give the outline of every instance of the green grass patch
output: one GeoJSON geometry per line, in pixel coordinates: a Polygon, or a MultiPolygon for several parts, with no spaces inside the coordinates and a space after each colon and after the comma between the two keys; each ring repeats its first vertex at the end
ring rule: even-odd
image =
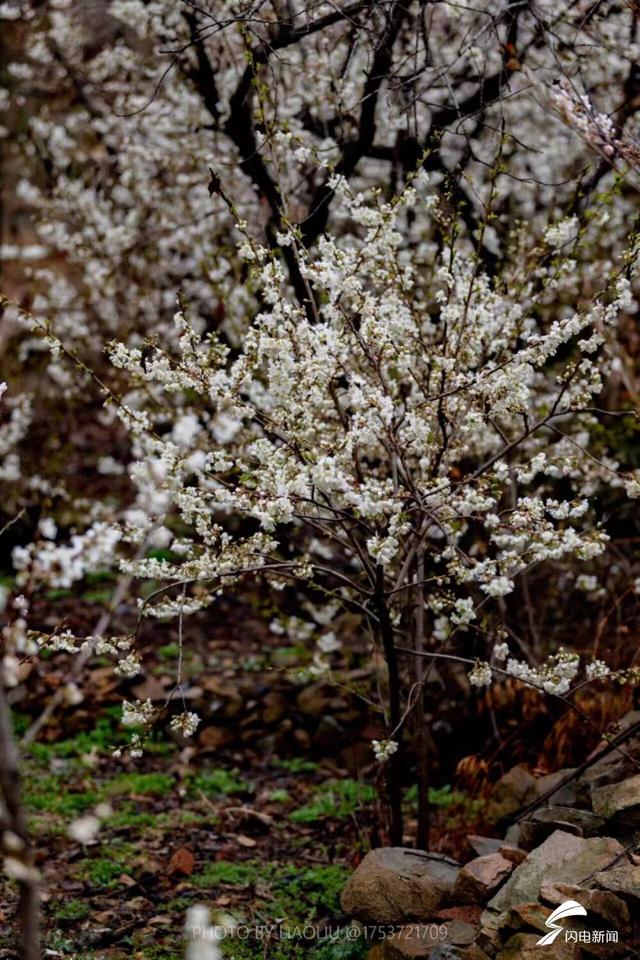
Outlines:
{"type": "Polygon", "coordinates": [[[275,803],[288,803],[291,799],[289,792],[283,788],[278,788],[271,791],[268,795],[268,801],[275,803]]]}
{"type": "Polygon", "coordinates": [[[40,775],[26,775],[24,782],[25,803],[29,810],[59,815],[65,817],[72,817],[84,812],[96,804],[99,800],[99,794],[94,790],[75,790],[73,785],[68,785],[67,774],[51,775],[40,775]]]}
{"type": "MultiPolygon", "coordinates": [[[[346,867],[339,865],[325,865],[299,868],[284,868],[280,875],[282,886],[281,902],[284,915],[300,916],[301,919],[307,919],[302,910],[313,908],[311,915],[315,916],[319,912],[332,915],[341,914],[340,901],[340,894],[347,880],[349,873],[346,867]]],[[[279,891],[274,891],[277,898],[279,891]]]]}
{"type": "Polygon", "coordinates": [[[220,884],[227,884],[246,887],[256,882],[261,876],[265,866],[257,861],[233,862],[221,860],[209,864],[199,873],[191,876],[191,883],[202,889],[213,889],[220,884]]]}
{"type": "Polygon", "coordinates": [[[253,784],[241,778],[237,769],[227,770],[223,768],[217,768],[213,770],[203,771],[195,775],[190,781],[189,785],[191,794],[196,795],[200,790],[207,796],[229,795],[247,793],[252,793],[255,788],[253,784]]]}
{"type": "Polygon", "coordinates": [[[320,915],[341,915],[339,897],[349,875],[348,869],[340,865],[330,865],[299,867],[253,860],[239,862],[219,861],[208,864],[201,872],[191,877],[191,883],[200,889],[214,891],[222,885],[241,887],[250,887],[257,884],[268,890],[267,906],[260,912],[268,911],[271,918],[284,918],[291,923],[302,924],[320,915]]]}
{"type": "Polygon", "coordinates": [[[168,774],[160,773],[124,773],[117,776],[103,785],[102,790],[105,796],[132,795],[162,797],[171,793],[175,785],[174,777],[168,774]]]}
{"type": "Polygon", "coordinates": [[[307,773],[316,772],[319,768],[319,764],[315,762],[299,757],[293,758],[279,758],[273,761],[275,766],[291,774],[307,773]]]}
{"type": "Polygon", "coordinates": [[[81,732],[74,737],[65,740],[49,743],[43,743],[37,742],[30,745],[29,754],[37,761],[48,762],[52,757],[67,758],[80,757],[93,751],[100,753],[110,753],[114,746],[123,743],[126,738],[123,732],[118,729],[118,722],[112,715],[99,718],[92,730],[81,732]]]}
{"type": "Polygon", "coordinates": [[[97,886],[112,887],[116,885],[118,878],[123,874],[131,875],[132,869],[132,861],[136,854],[140,852],[140,847],[131,843],[118,842],[113,840],[101,845],[100,854],[84,862],[80,871],[82,876],[91,883],[97,886]],[[103,855],[108,851],[108,856],[103,855]]]}
{"type": "Polygon", "coordinates": [[[160,647],[157,652],[160,660],[173,660],[178,658],[180,652],[180,648],[178,644],[174,642],[171,642],[160,647]]]}
{"type": "Polygon", "coordinates": [[[152,828],[158,826],[159,816],[152,813],[139,811],[133,802],[125,802],[119,804],[118,809],[106,820],[106,826],[110,829],[132,829],[139,830],[147,827],[152,828]]]}
{"type": "MultiPolygon", "coordinates": [[[[367,956],[368,946],[363,936],[354,941],[347,940],[345,935],[345,940],[334,942],[326,942],[313,945],[307,940],[299,942],[285,939],[281,941],[274,940],[269,943],[269,960],[316,960],[364,960],[367,956]]],[[[263,960],[265,953],[265,942],[255,939],[243,940],[228,938],[222,943],[222,952],[226,960],[263,960]]]]}
{"type": "Polygon", "coordinates": [[[90,906],[86,901],[75,899],[68,900],[54,900],[49,905],[49,909],[53,917],[58,921],[67,922],[79,921],[88,917],[92,911],[90,906]]]}
{"type": "Polygon", "coordinates": [[[82,595],[83,600],[90,603],[108,603],[113,595],[113,587],[103,587],[101,588],[94,588],[84,592],[82,595]]]}
{"type": "Polygon", "coordinates": [[[56,601],[61,599],[65,599],[73,596],[72,590],[65,588],[56,588],[46,591],[44,595],[47,600],[56,601]]]}
{"type": "Polygon", "coordinates": [[[291,820],[298,823],[311,823],[327,817],[342,818],[349,816],[365,805],[371,803],[375,798],[375,790],[371,786],[352,779],[344,779],[325,784],[315,790],[313,798],[310,802],[289,815],[291,820]]]}

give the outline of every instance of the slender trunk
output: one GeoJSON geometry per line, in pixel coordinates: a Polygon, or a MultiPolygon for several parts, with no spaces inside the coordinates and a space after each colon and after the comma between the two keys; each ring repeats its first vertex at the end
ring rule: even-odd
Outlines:
{"type": "MultiPolygon", "coordinates": [[[[430,810],[429,801],[429,748],[425,706],[425,693],[424,682],[425,674],[423,657],[415,656],[415,673],[418,689],[414,713],[414,722],[417,764],[418,808],[418,818],[416,838],[416,848],[425,850],[429,849],[430,810]]],[[[423,652],[425,645],[424,591],[423,585],[425,576],[424,554],[422,550],[418,554],[416,566],[416,602],[414,622],[415,626],[415,635],[414,646],[417,651],[423,652]]]]}
{"type": "Polygon", "coordinates": [[[26,816],[21,799],[18,754],[14,738],[10,711],[5,692],[4,679],[0,670],[0,787],[5,808],[2,826],[11,839],[5,842],[4,853],[20,863],[20,889],[19,912],[21,927],[21,960],[40,960],[41,956],[39,937],[39,917],[40,905],[36,871],[33,862],[33,853],[29,841],[26,816]]]}
{"type": "Polygon", "coordinates": [[[395,846],[403,846],[403,824],[401,778],[401,760],[402,756],[401,703],[400,677],[392,625],[385,595],[383,566],[377,565],[376,572],[375,604],[379,620],[378,626],[388,671],[389,695],[389,721],[394,740],[398,743],[398,750],[387,760],[387,788],[390,818],[389,836],[391,844],[395,846]]]}

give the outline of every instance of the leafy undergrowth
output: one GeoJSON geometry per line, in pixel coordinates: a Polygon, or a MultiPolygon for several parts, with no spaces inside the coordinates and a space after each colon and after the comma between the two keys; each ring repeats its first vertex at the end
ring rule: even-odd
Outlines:
{"type": "MultiPolygon", "coordinates": [[[[183,954],[182,929],[187,908],[194,903],[208,904],[217,922],[240,924],[240,934],[227,937],[223,950],[229,958],[312,956],[318,960],[354,958],[362,954],[359,944],[327,942],[321,931],[345,924],[338,898],[352,865],[368,847],[373,787],[336,774],[335,768],[311,761],[265,758],[248,765],[246,756],[228,756],[218,765],[191,765],[185,753],[167,745],[142,761],[140,770],[113,758],[111,748],[118,735],[114,719],[108,715],[100,719],[92,732],[51,744],[35,744],[24,764],[23,786],[44,881],[44,943],[51,956],[113,960],[135,956],[147,960],[176,960],[183,954]],[[82,845],[68,836],[69,825],[106,802],[111,809],[94,841],[82,845]],[[286,938],[272,938],[265,949],[265,926],[277,924],[288,932],[286,938]]],[[[16,935],[10,920],[15,904],[15,890],[6,882],[0,908],[9,922],[0,935],[3,956],[13,956],[16,935]]]]}
{"type": "MultiPolygon", "coordinates": [[[[184,955],[183,927],[187,908],[194,903],[209,906],[215,923],[238,927],[222,949],[228,960],[279,960],[307,956],[314,960],[357,960],[365,954],[364,943],[341,934],[350,919],[340,912],[339,894],[350,872],[372,845],[387,842],[374,780],[379,775],[369,743],[385,731],[358,692],[374,682],[365,650],[339,662],[340,687],[317,681],[296,685],[286,678],[289,666],[301,656],[267,628],[274,611],[230,606],[214,625],[204,622],[183,662],[183,691],[204,722],[189,746],[174,742],[164,725],[138,761],[113,755],[129,738],[119,723],[122,697],[148,698],[161,704],[174,684],[178,649],[171,626],[160,626],[142,642],[145,680],[127,684],[114,680],[112,667],[96,658],[82,682],[82,704],[57,711],[23,759],[23,785],[44,891],[43,941],[48,956],[81,960],[180,960],[184,955]],[[109,806],[94,841],[83,843],[69,836],[69,825],[109,806]]],[[[453,788],[432,789],[432,836],[443,853],[460,855],[460,840],[480,819],[475,802],[453,788]]],[[[29,664],[20,698],[14,701],[14,722],[19,736],[27,730],[53,692],[67,682],[69,665],[65,654],[29,664]]],[[[0,960],[17,958],[16,887],[0,882],[0,960]]],[[[100,611],[77,596],[56,599],[56,622],[65,617],[86,621],[86,633],[100,611]]],[[[408,789],[406,815],[408,839],[415,828],[415,790],[408,789]]],[[[40,616],[44,626],[52,615],[44,605],[40,616]]]]}
{"type": "MultiPolygon", "coordinates": [[[[182,932],[186,911],[191,904],[207,904],[217,922],[237,930],[224,941],[224,955],[231,960],[279,960],[307,956],[315,960],[355,960],[365,955],[364,943],[337,934],[350,921],[340,910],[339,894],[353,866],[370,846],[376,815],[374,786],[347,776],[333,762],[238,753],[221,754],[214,765],[173,744],[159,743],[143,761],[116,761],[111,752],[120,735],[113,711],[106,711],[90,732],[49,744],[34,744],[23,766],[23,785],[44,883],[44,944],[50,956],[80,960],[179,960],[184,951],[182,932]],[[95,840],[84,844],[68,837],[68,826],[105,803],[110,809],[95,840]]],[[[15,957],[16,931],[12,924],[16,896],[11,883],[3,884],[0,911],[5,919],[0,936],[0,957],[15,957]]],[[[434,810],[443,812],[445,824],[460,811],[470,814],[462,795],[443,789],[433,791],[434,810]]]]}

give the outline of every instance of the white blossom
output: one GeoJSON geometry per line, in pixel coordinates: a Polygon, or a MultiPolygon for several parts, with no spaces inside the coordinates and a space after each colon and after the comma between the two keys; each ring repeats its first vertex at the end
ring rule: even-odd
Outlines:
{"type": "Polygon", "coordinates": [[[491,683],[493,675],[492,670],[489,664],[483,661],[477,661],[475,665],[469,673],[468,678],[471,685],[478,686],[483,686],[491,683]]]}
{"type": "Polygon", "coordinates": [[[375,758],[379,763],[384,763],[398,751],[398,743],[392,739],[382,740],[383,741],[372,740],[372,746],[375,758]]]}
{"type": "Polygon", "coordinates": [[[186,738],[193,736],[200,722],[198,715],[192,712],[186,712],[184,713],[175,715],[171,718],[170,725],[171,730],[186,738]]]}

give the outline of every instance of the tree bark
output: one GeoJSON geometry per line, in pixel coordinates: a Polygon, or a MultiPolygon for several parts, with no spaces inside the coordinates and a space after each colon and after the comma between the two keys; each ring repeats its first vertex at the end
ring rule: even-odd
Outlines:
{"type": "Polygon", "coordinates": [[[389,723],[394,739],[398,744],[398,750],[387,760],[387,791],[390,819],[389,836],[391,844],[395,846],[403,846],[403,826],[401,772],[402,746],[401,713],[401,697],[399,667],[392,625],[385,595],[384,574],[383,567],[379,564],[376,568],[376,586],[374,599],[378,617],[378,626],[388,671],[389,695],[389,723]]]}
{"type": "Polygon", "coordinates": [[[4,807],[1,818],[3,830],[12,840],[3,842],[3,854],[19,862],[21,866],[19,910],[21,929],[21,960],[41,960],[39,929],[40,900],[38,888],[37,872],[34,866],[33,852],[29,840],[26,816],[21,797],[18,753],[15,742],[10,710],[5,691],[4,678],[0,669],[0,785],[4,807]]]}
{"type": "MultiPolygon", "coordinates": [[[[418,686],[414,715],[414,725],[416,745],[418,800],[418,818],[416,838],[416,848],[425,850],[429,849],[430,808],[429,803],[429,749],[425,704],[424,681],[425,677],[424,660],[420,655],[415,657],[415,675],[418,686]]],[[[424,589],[425,572],[424,554],[420,549],[416,564],[416,606],[414,619],[415,629],[415,649],[423,652],[425,645],[424,589]]]]}

